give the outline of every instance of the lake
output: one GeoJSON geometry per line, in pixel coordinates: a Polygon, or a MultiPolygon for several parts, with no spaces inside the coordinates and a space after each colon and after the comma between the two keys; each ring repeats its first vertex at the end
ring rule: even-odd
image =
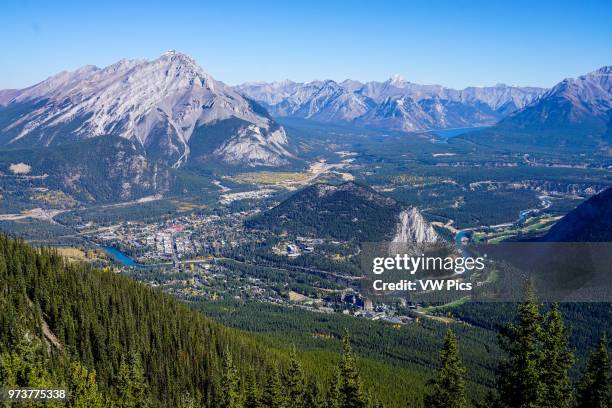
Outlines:
{"type": "Polygon", "coordinates": [[[476,131],[485,129],[490,126],[482,126],[480,127],[475,127],[455,128],[449,129],[431,130],[430,132],[440,137],[446,138],[450,138],[458,136],[472,131],[476,131]]]}

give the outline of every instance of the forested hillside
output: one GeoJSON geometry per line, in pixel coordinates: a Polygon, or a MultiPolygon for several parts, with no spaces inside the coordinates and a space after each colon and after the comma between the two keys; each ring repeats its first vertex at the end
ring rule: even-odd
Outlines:
{"type": "Polygon", "coordinates": [[[366,396],[352,361],[347,367],[347,360],[355,360],[346,341],[344,359],[338,363],[338,369],[352,372],[353,380],[346,378],[329,384],[313,382],[306,388],[306,374],[312,379],[312,373],[305,374],[295,352],[270,350],[249,336],[216,323],[171,297],[127,278],[78,264],[68,263],[53,250],[33,248],[24,243],[0,236],[0,386],[7,387],[42,387],[67,389],[69,397],[68,405],[82,407],[117,406],[180,406],[239,407],[249,399],[258,401],[270,398],[285,402],[292,383],[297,389],[293,391],[302,398],[315,398],[325,402],[329,398],[344,398],[333,392],[351,380],[365,404],[366,396]]]}
{"type": "MultiPolygon", "coordinates": [[[[63,389],[67,391],[67,402],[38,403],[45,406],[101,407],[105,406],[132,407],[311,408],[446,407],[464,408],[484,399],[471,378],[485,379],[476,362],[490,360],[479,356],[477,342],[467,334],[469,326],[456,325],[446,335],[438,364],[432,356],[437,342],[430,339],[421,344],[418,336],[396,336],[382,353],[401,351],[400,343],[408,339],[419,352],[411,354],[406,350],[384,358],[372,358],[380,351],[368,350],[365,333],[352,326],[361,359],[354,354],[347,333],[343,337],[341,358],[336,347],[317,350],[287,322],[280,334],[270,337],[250,334],[223,326],[178,300],[128,278],[67,261],[50,249],[35,249],[24,243],[0,237],[0,388],[24,388],[63,389]],[[291,340],[304,349],[298,350],[288,344],[291,340]]],[[[485,403],[497,407],[607,407],[609,400],[609,365],[605,322],[592,334],[603,335],[596,349],[581,339],[578,360],[586,361],[585,350],[595,350],[586,364],[580,364],[573,378],[582,377],[574,387],[569,372],[575,361],[563,318],[555,304],[545,314],[533,297],[528,295],[525,302],[517,305],[515,323],[501,327],[501,356],[496,353],[498,379],[486,385],[493,392],[485,403]],[[540,405],[549,399],[552,405],[540,405]]],[[[428,330],[441,341],[442,328],[429,325],[418,330],[428,330]]],[[[376,333],[381,327],[373,327],[372,337],[389,338],[391,326],[383,333],[376,333]]],[[[340,336],[320,331],[317,341],[340,336]]],[[[30,400],[22,406],[38,406],[30,400]]]]}
{"type": "Polygon", "coordinates": [[[316,184],[303,189],[275,207],[247,221],[245,225],[249,228],[268,230],[278,233],[287,232],[298,235],[311,235],[319,237],[330,237],[343,240],[372,241],[392,238],[401,208],[395,200],[381,195],[377,193],[369,187],[352,182],[348,182],[337,186],[325,184],[316,184]]]}
{"type": "Polygon", "coordinates": [[[36,383],[63,384],[68,380],[64,366],[71,361],[77,361],[89,370],[95,370],[97,387],[106,399],[117,400],[124,391],[120,388],[122,364],[126,362],[134,370],[139,364],[149,403],[153,405],[175,405],[185,394],[208,403],[218,390],[213,380],[219,377],[223,351],[228,349],[243,368],[247,366],[256,367],[263,372],[271,363],[269,355],[246,337],[224,328],[169,297],[128,279],[83,266],[67,263],[53,251],[44,249],[37,251],[20,242],[0,238],[0,262],[2,315],[0,350],[3,356],[0,380],[7,385],[16,380],[20,386],[32,385],[36,383]],[[18,371],[34,372],[25,381],[21,375],[10,377],[16,366],[18,371]],[[8,360],[12,368],[4,367],[8,360]]]}

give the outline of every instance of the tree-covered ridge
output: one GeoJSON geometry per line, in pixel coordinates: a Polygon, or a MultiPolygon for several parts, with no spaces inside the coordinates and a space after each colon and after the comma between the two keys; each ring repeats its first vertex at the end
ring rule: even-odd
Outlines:
{"type": "Polygon", "coordinates": [[[593,196],[565,215],[562,219],[555,223],[547,233],[541,240],[552,242],[609,242],[612,229],[612,187],[607,189],[593,196]]]}
{"type": "Polygon", "coordinates": [[[5,352],[13,350],[29,338],[44,339],[40,352],[52,358],[77,360],[85,366],[96,371],[96,380],[100,388],[112,397],[122,394],[119,385],[122,363],[133,360],[133,355],[138,355],[145,373],[151,403],[165,405],[178,401],[186,392],[197,400],[209,399],[215,392],[214,377],[220,372],[222,351],[227,347],[245,365],[265,368],[269,363],[267,353],[247,337],[225,328],[170,297],[136,282],[82,265],[68,264],[55,251],[44,249],[36,250],[18,241],[11,241],[3,237],[0,240],[0,275],[3,310],[0,337],[0,351],[5,352]]]}
{"type": "Polygon", "coordinates": [[[133,200],[144,196],[167,192],[170,188],[174,177],[169,167],[148,160],[142,147],[133,141],[113,136],[102,136],[67,144],[41,148],[0,149],[0,172],[9,175],[13,174],[9,167],[14,163],[22,163],[28,166],[27,173],[14,175],[3,180],[3,186],[8,190],[13,201],[29,200],[23,194],[33,188],[47,188],[51,190],[63,192],[66,197],[65,203],[76,201],[84,203],[102,203],[133,200]]]}
{"type": "Polygon", "coordinates": [[[466,371],[461,362],[458,350],[458,344],[456,336],[452,330],[449,330],[445,336],[444,343],[440,355],[440,366],[436,376],[429,383],[429,391],[423,400],[426,406],[432,408],[463,408],[467,406],[465,391],[465,375],[466,371]]]}
{"type": "MultiPolygon", "coordinates": [[[[322,407],[331,404],[330,400],[360,398],[365,406],[370,406],[376,400],[364,392],[351,349],[345,347],[345,357],[338,362],[338,368],[350,371],[353,388],[337,392],[346,380],[327,381],[328,376],[316,377],[304,369],[294,349],[291,353],[266,348],[251,336],[218,324],[170,296],[124,277],[66,261],[54,250],[33,248],[22,242],[0,236],[0,386],[62,388],[68,390],[68,406],[83,407],[116,406],[124,407],[169,406],[239,407],[248,406],[264,407],[266,399],[277,400],[282,408],[305,408],[309,402],[318,401],[322,407]],[[359,390],[357,397],[350,394],[355,389],[359,390]]],[[[350,407],[340,402],[339,407],[350,407]]]]}
{"type": "Polygon", "coordinates": [[[301,190],[277,206],[247,221],[246,227],[267,230],[279,233],[286,232],[296,235],[309,235],[319,237],[328,237],[347,241],[354,240],[361,242],[368,241],[378,241],[391,238],[394,233],[401,207],[397,201],[379,194],[369,187],[351,182],[347,182],[338,186],[323,184],[316,184],[301,190]]]}

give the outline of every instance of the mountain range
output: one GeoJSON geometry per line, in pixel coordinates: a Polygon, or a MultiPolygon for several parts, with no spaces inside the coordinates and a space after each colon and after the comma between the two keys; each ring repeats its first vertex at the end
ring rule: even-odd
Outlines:
{"type": "Polygon", "coordinates": [[[510,115],[499,123],[499,127],[520,128],[528,128],[540,130],[556,129],[560,127],[586,127],[603,130],[609,125],[611,117],[612,101],[612,66],[606,66],[575,79],[565,79],[546,92],[533,104],[510,115]]]}
{"type": "Polygon", "coordinates": [[[267,108],[273,116],[302,118],[326,122],[346,122],[361,126],[408,131],[491,125],[511,113],[530,104],[546,91],[542,88],[532,87],[515,87],[502,84],[491,87],[473,87],[457,90],[437,85],[421,85],[409,82],[397,74],[384,82],[371,81],[366,83],[350,80],[339,83],[331,80],[297,83],[290,81],[267,83],[248,83],[235,87],[240,93],[259,102],[267,108]]]}
{"type": "Polygon", "coordinates": [[[285,166],[297,159],[285,130],[273,117],[292,117],[332,123],[343,123],[390,130],[415,131],[462,127],[495,126],[496,133],[566,130],[610,135],[612,96],[610,76],[612,67],[608,66],[575,79],[566,79],[550,89],[499,85],[488,87],[470,87],[458,90],[438,85],[421,85],[410,82],[395,74],[385,82],[333,81],[248,83],[233,87],[216,80],[202,69],[190,56],[174,51],[168,51],[155,60],[123,60],[104,68],[85,66],[71,72],[61,72],[29,88],[0,90],[0,145],[11,148],[56,146],[100,136],[118,136],[134,141],[142,148],[148,160],[174,167],[181,167],[188,163],[219,163],[241,166],[285,166]]]}
{"type": "Polygon", "coordinates": [[[87,201],[127,200],[150,194],[167,192],[173,185],[172,167],[202,167],[216,171],[226,168],[263,167],[280,168],[302,163],[297,143],[274,118],[281,117],[300,118],[327,123],[343,123],[386,130],[419,131],[432,129],[496,125],[465,137],[489,144],[519,143],[524,145],[577,146],[606,149],[612,139],[612,94],[610,77],[612,67],[608,66],[574,79],[566,79],[550,89],[501,85],[457,90],[437,85],[421,85],[409,82],[396,75],[383,82],[333,81],[250,83],[232,87],[214,79],[189,56],[175,51],[168,51],[155,60],[122,60],[104,68],[85,66],[71,72],[61,72],[29,88],[0,90],[0,174],[13,174],[12,165],[29,169],[26,177],[47,177],[46,184],[87,201]]]}
{"type": "Polygon", "coordinates": [[[323,122],[348,123],[359,126],[393,130],[412,131],[467,127],[494,126],[483,135],[491,141],[507,137],[517,139],[515,134],[520,133],[526,136],[517,140],[524,144],[539,144],[541,140],[534,140],[535,133],[551,136],[548,140],[552,145],[587,144],[602,147],[601,135],[609,140],[612,136],[612,66],[605,66],[599,69],[576,78],[566,78],[550,89],[534,87],[518,87],[501,84],[490,87],[470,87],[458,90],[436,85],[422,85],[409,82],[396,75],[383,82],[372,81],[364,83],[348,80],[338,83],[331,80],[298,83],[290,81],[267,83],[248,83],[235,87],[240,93],[261,103],[274,117],[293,117],[323,122]],[[571,136],[560,142],[557,137],[563,134],[571,136]],[[578,135],[589,140],[576,140],[571,137],[578,135]]]}

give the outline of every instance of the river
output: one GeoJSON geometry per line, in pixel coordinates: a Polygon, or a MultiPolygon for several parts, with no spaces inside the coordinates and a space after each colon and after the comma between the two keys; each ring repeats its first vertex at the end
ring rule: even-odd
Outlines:
{"type": "Polygon", "coordinates": [[[462,238],[466,237],[471,240],[471,237],[474,230],[485,228],[490,228],[509,227],[517,224],[519,225],[524,223],[529,217],[529,216],[538,214],[547,209],[553,204],[549,196],[542,195],[537,198],[540,200],[540,207],[532,208],[520,211],[518,218],[515,222],[511,222],[502,224],[487,226],[483,226],[468,228],[463,229],[458,231],[455,235],[455,243],[458,245],[462,245],[462,238]]]}
{"type": "Polygon", "coordinates": [[[103,246],[102,248],[106,254],[113,258],[117,262],[125,266],[132,267],[139,267],[143,266],[127,255],[118,249],[114,247],[108,246],[103,246]]]}

